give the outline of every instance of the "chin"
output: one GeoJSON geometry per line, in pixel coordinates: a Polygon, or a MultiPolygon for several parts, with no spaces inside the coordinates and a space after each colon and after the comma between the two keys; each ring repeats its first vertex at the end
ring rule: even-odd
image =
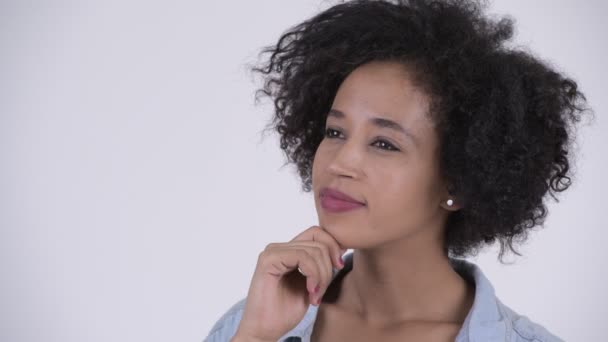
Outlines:
{"type": "Polygon", "coordinates": [[[349,227],[342,223],[326,223],[321,220],[319,225],[327,231],[343,248],[349,249],[358,248],[354,246],[359,246],[362,241],[361,237],[357,236],[356,232],[360,230],[360,228],[351,225],[349,227]]]}

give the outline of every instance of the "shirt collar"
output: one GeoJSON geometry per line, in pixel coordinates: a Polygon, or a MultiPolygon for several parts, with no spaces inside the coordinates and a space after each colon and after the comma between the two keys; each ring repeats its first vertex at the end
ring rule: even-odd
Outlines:
{"type": "MultiPolygon", "coordinates": [[[[476,290],[473,304],[455,340],[457,342],[501,342],[506,341],[507,333],[507,324],[499,306],[495,293],[494,287],[476,264],[463,259],[450,258],[450,262],[452,266],[458,273],[469,281],[474,282],[476,290]]],[[[318,306],[310,305],[304,317],[296,327],[284,335],[279,341],[295,341],[310,342],[312,331],[317,315],[318,306]]],[[[332,281],[342,271],[347,270],[352,264],[352,252],[344,256],[345,266],[342,270],[333,269],[332,281]]]]}

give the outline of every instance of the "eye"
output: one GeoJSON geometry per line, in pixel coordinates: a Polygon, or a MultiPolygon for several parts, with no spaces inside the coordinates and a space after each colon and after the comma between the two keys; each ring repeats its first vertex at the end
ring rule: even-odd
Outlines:
{"type": "MultiPolygon", "coordinates": [[[[399,149],[397,148],[392,144],[387,141],[382,139],[377,139],[372,145],[376,144],[380,149],[388,151],[399,151],[399,149]]],[[[341,133],[340,131],[330,128],[326,128],[325,131],[325,137],[330,138],[328,139],[338,138],[341,133]]]]}
{"type": "Polygon", "coordinates": [[[373,143],[380,143],[381,146],[385,146],[379,148],[390,151],[400,151],[395,146],[384,140],[380,139],[378,140],[377,140],[373,143]]]}
{"type": "Polygon", "coordinates": [[[336,130],[330,128],[326,128],[325,133],[325,137],[330,138],[334,138],[337,136],[333,135],[331,134],[333,133],[338,133],[338,136],[340,132],[336,130]]]}

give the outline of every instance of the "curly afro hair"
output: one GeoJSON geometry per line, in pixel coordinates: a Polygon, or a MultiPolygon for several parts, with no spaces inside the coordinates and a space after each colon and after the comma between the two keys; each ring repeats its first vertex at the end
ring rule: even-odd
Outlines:
{"type": "Polygon", "coordinates": [[[269,126],[280,134],[280,146],[287,158],[287,163],[294,163],[302,180],[302,187],[305,192],[311,191],[312,163],[316,150],[323,138],[326,117],[339,86],[349,73],[362,64],[373,61],[398,61],[414,72],[416,85],[432,97],[430,118],[435,122],[441,146],[440,165],[442,174],[450,185],[450,192],[462,205],[461,209],[450,214],[445,229],[444,253],[459,257],[477,254],[484,245],[500,242],[500,262],[507,249],[519,255],[512,243],[526,241],[528,229],[543,224],[548,211],[543,201],[548,192],[556,200],[554,193],[566,190],[571,184],[571,168],[568,153],[572,146],[575,124],[588,109],[585,96],[579,91],[575,82],[528,52],[505,46],[513,34],[513,20],[508,17],[493,19],[484,15],[486,4],[474,1],[451,0],[441,1],[415,0],[384,1],[374,0],[355,0],[340,3],[287,30],[274,45],[264,47],[260,54],[269,53],[271,58],[250,69],[264,76],[264,84],[255,94],[273,98],[274,116],[269,126]]]}

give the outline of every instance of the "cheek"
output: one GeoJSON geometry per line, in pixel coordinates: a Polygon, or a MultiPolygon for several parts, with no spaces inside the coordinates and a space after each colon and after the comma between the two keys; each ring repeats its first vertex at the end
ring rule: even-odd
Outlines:
{"type": "Polygon", "coordinates": [[[323,174],[322,170],[324,170],[328,162],[329,154],[322,141],[315,153],[313,160],[312,167],[312,178],[313,188],[319,181],[323,174]]]}
{"type": "Polygon", "coordinates": [[[312,170],[313,180],[315,177],[315,175],[317,175],[322,163],[323,163],[322,158],[323,154],[321,148],[322,150],[321,144],[317,149],[314,156],[312,166],[312,170]]]}
{"type": "Polygon", "coordinates": [[[423,213],[431,208],[434,197],[434,180],[433,173],[421,168],[416,168],[409,165],[399,165],[398,167],[392,168],[385,168],[375,173],[372,189],[374,189],[375,207],[381,215],[393,217],[400,216],[405,216],[412,217],[423,213]]]}
{"type": "Polygon", "coordinates": [[[379,191],[375,191],[380,205],[384,208],[402,208],[411,202],[415,201],[420,184],[417,184],[416,179],[410,174],[394,174],[386,173],[381,176],[376,183],[375,189],[381,190],[379,191]]]}

